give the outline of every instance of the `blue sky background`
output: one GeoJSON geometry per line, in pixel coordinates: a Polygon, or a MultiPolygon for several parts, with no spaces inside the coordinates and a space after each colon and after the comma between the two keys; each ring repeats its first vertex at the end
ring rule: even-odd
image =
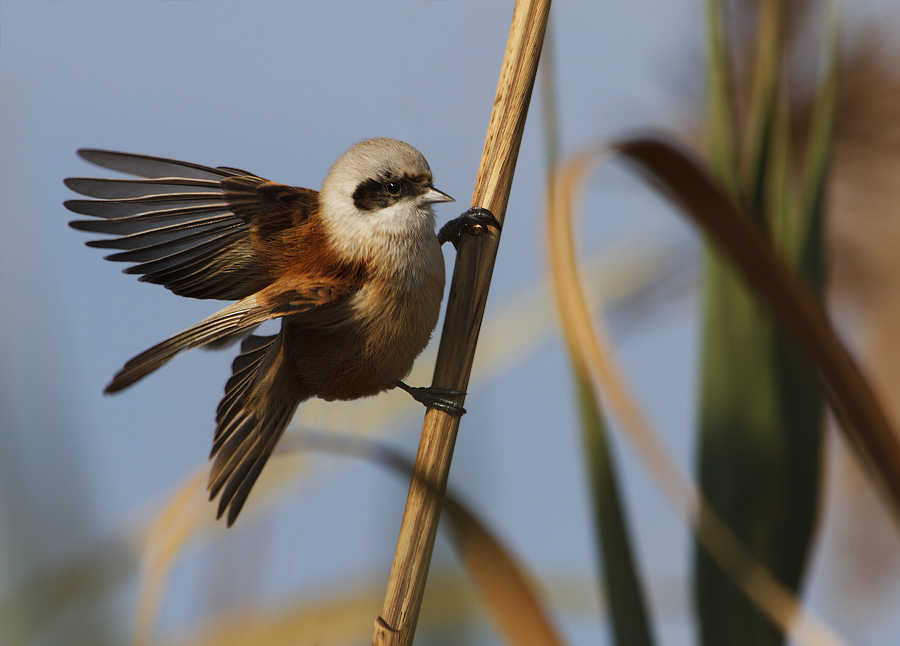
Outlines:
{"type": "MultiPolygon", "coordinates": [[[[189,353],[120,396],[104,397],[101,389],[127,358],[218,309],[219,303],[181,299],[158,286],[141,284],[82,243],[90,237],[67,227],[65,177],[105,174],[75,157],[77,147],[105,148],[243,168],[276,181],[318,189],[331,162],[357,140],[377,136],[397,137],[419,148],[431,164],[437,186],[458,200],[438,207],[439,224],[465,209],[471,196],[511,18],[511,3],[463,1],[319,2],[204,0],[68,1],[0,2],[0,519],[0,595],[46,564],[60,563],[128,531],[152,514],[209,453],[214,415],[235,351],[189,353]]],[[[555,336],[468,397],[450,482],[495,529],[541,580],[591,580],[595,566],[580,444],[563,346],[555,336]]],[[[185,554],[177,565],[156,634],[178,634],[211,608],[210,580],[239,591],[218,590],[218,600],[252,598],[258,606],[344,590],[358,580],[387,580],[407,486],[373,466],[317,457],[323,467],[315,481],[294,489],[276,508],[185,554]],[[261,573],[252,583],[221,574],[226,562],[261,573]]],[[[553,17],[562,152],[645,127],[669,127],[685,121],[702,77],[702,3],[684,0],[619,3],[576,0],[556,4],[553,17]]],[[[680,464],[690,467],[697,340],[696,291],[682,288],[611,315],[615,341],[635,388],[680,464]]],[[[690,644],[687,535],[627,446],[616,441],[643,571],[651,582],[660,644],[690,644]]],[[[541,208],[544,186],[544,143],[536,91],[523,142],[485,319],[536,287],[546,270],[541,208]]],[[[591,180],[580,238],[587,257],[629,241],[655,238],[678,247],[688,265],[700,254],[695,235],[666,207],[621,168],[609,167],[591,180]]],[[[606,643],[607,635],[589,597],[587,610],[555,610],[570,643],[606,643]]],[[[110,614],[124,641],[130,633],[136,587],[133,582],[117,590],[110,614]]],[[[413,455],[420,427],[413,421],[380,438],[413,455]]],[[[891,626],[867,624],[865,643],[890,643],[891,626]]],[[[458,568],[453,554],[439,538],[435,568],[458,568]]],[[[856,634],[857,620],[836,618],[845,634],[856,634]]],[[[815,607],[828,613],[829,595],[813,593],[815,607]]],[[[50,629],[41,643],[71,643],[50,629]]]]}

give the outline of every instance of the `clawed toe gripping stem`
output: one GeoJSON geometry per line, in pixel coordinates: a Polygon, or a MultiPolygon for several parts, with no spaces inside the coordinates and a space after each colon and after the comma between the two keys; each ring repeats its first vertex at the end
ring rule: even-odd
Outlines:
{"type": "Polygon", "coordinates": [[[450,241],[457,250],[461,233],[467,230],[475,235],[490,227],[495,227],[499,232],[502,228],[499,222],[490,211],[482,207],[475,206],[443,226],[438,233],[438,239],[442,245],[450,241]]]}
{"type": "Polygon", "coordinates": [[[466,395],[466,392],[436,386],[424,387],[412,387],[399,380],[393,385],[408,393],[417,401],[422,404],[427,408],[434,408],[445,412],[452,415],[463,416],[466,412],[465,408],[448,398],[454,396],[466,395]]]}

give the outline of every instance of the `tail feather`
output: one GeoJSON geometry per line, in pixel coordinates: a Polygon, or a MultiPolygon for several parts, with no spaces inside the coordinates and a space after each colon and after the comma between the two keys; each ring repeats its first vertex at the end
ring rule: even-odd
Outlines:
{"type": "Polygon", "coordinates": [[[254,295],[229,306],[188,329],[152,347],[128,361],[105,389],[105,393],[114,393],[125,389],[165,364],[180,352],[202,346],[221,338],[247,331],[272,317],[269,308],[260,308],[254,295]]]}
{"type": "Polygon", "coordinates": [[[212,453],[214,460],[209,479],[210,500],[221,494],[218,510],[219,518],[227,511],[227,525],[233,524],[265,464],[288,425],[298,404],[306,397],[297,391],[286,368],[281,350],[281,335],[267,337],[250,336],[242,344],[242,352],[233,363],[233,373],[226,385],[226,393],[218,407],[217,426],[212,453]]]}
{"type": "Polygon", "coordinates": [[[232,376],[226,384],[224,396],[217,409],[217,428],[210,458],[214,456],[234,432],[235,424],[241,422],[241,416],[246,414],[248,390],[252,388],[256,380],[260,366],[267,357],[272,344],[278,339],[277,335],[267,337],[251,336],[242,343],[242,352],[234,361],[232,367],[232,376]]]}
{"type": "Polygon", "coordinates": [[[221,517],[227,509],[227,523],[230,527],[236,519],[257,479],[290,421],[296,408],[296,404],[288,410],[282,410],[275,419],[265,420],[272,425],[264,430],[257,427],[258,436],[246,450],[241,453],[237,466],[229,476],[220,497],[217,516],[221,517]]]}

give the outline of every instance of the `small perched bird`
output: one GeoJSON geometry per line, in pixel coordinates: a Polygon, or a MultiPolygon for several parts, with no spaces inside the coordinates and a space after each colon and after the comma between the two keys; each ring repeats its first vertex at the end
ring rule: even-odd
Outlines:
{"type": "Polygon", "coordinates": [[[413,147],[395,139],[377,138],[358,143],[335,162],[319,191],[279,184],[231,167],[212,168],[168,159],[90,149],[79,150],[79,156],[96,165],[146,179],[67,178],[67,187],[92,199],[65,201],[68,210],[97,219],[71,221],[73,228],[118,237],[87,242],[88,246],[121,250],[106,259],[137,263],[123,270],[186,297],[238,301],[133,358],[114,377],[105,392],[120,392],[163,365],[184,349],[222,345],[245,336],[217,411],[209,484],[210,500],[220,494],[218,517],[226,511],[229,527],[235,521],[252,487],[300,403],[314,396],[330,401],[357,399],[400,386],[423,404],[457,414],[465,411],[450,398],[458,393],[435,388],[412,388],[401,382],[429,340],[438,319],[445,281],[442,243],[456,243],[463,230],[501,226],[488,211],[475,208],[449,223],[436,235],[432,204],[453,200],[435,187],[426,159],[413,147]],[[270,337],[250,334],[258,324],[280,317],[281,332],[270,337]]]}

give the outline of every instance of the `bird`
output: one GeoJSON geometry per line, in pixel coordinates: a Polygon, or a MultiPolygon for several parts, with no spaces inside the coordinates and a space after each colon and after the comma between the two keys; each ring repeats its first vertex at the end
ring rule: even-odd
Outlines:
{"type": "Polygon", "coordinates": [[[87,246],[117,250],[105,259],[133,263],[122,271],[139,275],[139,281],[162,285],[181,297],[236,301],[193,326],[161,342],[129,360],[106,387],[105,393],[121,392],[187,349],[225,347],[241,339],[240,349],[217,410],[208,483],[210,501],[219,496],[217,519],[227,513],[227,525],[232,527],[256,481],[299,405],[314,396],[328,401],[359,399],[398,387],[410,393],[419,403],[461,416],[465,411],[453,398],[464,393],[433,387],[410,387],[402,381],[430,339],[439,317],[445,281],[442,245],[449,241],[456,247],[464,230],[476,234],[501,225],[488,210],[476,206],[436,231],[433,205],[454,199],[434,187],[432,173],[423,155],[409,144],[385,137],[358,142],[333,163],[319,191],[276,183],[237,168],[204,166],[160,157],[82,148],[78,156],[98,166],[138,178],[105,179],[77,177],[64,180],[67,187],[87,198],[64,201],[66,209],[91,218],[69,222],[75,230],[114,236],[87,242],[87,246]],[[265,336],[253,334],[259,324],[280,318],[280,332],[265,336]]]}

